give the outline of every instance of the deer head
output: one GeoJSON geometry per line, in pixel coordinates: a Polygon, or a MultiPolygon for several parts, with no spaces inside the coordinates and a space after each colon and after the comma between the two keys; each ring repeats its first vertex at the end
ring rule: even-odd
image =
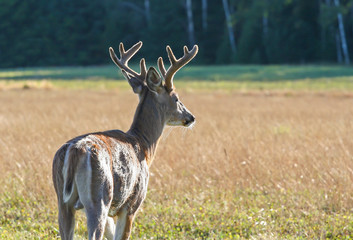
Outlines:
{"type": "Polygon", "coordinates": [[[150,103],[152,110],[163,119],[164,124],[172,126],[182,126],[189,127],[195,122],[195,118],[189,110],[183,105],[174,89],[173,82],[173,78],[176,72],[180,69],[195,57],[198,51],[198,47],[196,44],[190,52],[186,46],[184,48],[184,56],[179,59],[176,59],[170,47],[168,45],[166,48],[171,66],[166,70],[161,56],[158,60],[158,66],[161,76],[154,67],[150,67],[147,72],[144,58],[141,59],[140,64],[140,74],[128,67],[128,62],[131,58],[142,46],[141,40],[129,49],[126,52],[122,43],[119,45],[120,59],[119,60],[114,52],[113,48],[109,48],[110,54],[113,61],[121,70],[123,74],[128,81],[134,92],[138,94],[140,98],[140,103],[146,101],[150,103]]]}

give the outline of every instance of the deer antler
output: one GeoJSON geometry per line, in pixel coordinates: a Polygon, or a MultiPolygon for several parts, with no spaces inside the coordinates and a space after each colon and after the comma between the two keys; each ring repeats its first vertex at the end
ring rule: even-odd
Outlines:
{"type": "Polygon", "coordinates": [[[129,76],[129,75],[143,82],[145,81],[147,70],[146,71],[145,59],[143,58],[141,59],[140,64],[140,75],[129,67],[128,66],[128,62],[136,53],[141,47],[143,42],[139,41],[139,42],[126,51],[125,51],[123,43],[120,43],[119,48],[120,55],[120,59],[118,59],[112,47],[109,48],[110,55],[112,60],[122,71],[125,76],[129,76]]]}
{"type": "Polygon", "coordinates": [[[184,55],[181,59],[176,59],[170,47],[168,45],[166,48],[168,55],[169,60],[171,64],[171,65],[166,72],[166,69],[165,69],[162,57],[158,57],[158,67],[161,73],[164,78],[166,86],[169,91],[173,90],[173,78],[176,72],[193,59],[196,55],[198,51],[198,47],[199,46],[195,45],[194,46],[190,52],[186,46],[184,46],[184,55]]]}

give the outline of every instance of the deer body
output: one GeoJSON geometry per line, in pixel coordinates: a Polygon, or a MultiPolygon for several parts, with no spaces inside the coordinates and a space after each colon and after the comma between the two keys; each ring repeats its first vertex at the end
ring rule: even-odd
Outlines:
{"type": "Polygon", "coordinates": [[[177,61],[172,53],[167,49],[172,65],[166,72],[162,60],[159,58],[159,66],[163,79],[154,68],[150,68],[147,73],[143,58],[141,62],[141,72],[139,75],[126,66],[128,61],[143,44],[139,42],[126,52],[121,43],[120,47],[121,59],[117,59],[113,50],[110,50],[112,59],[122,70],[133,89],[139,96],[140,100],[130,129],[125,133],[119,130],[114,130],[83,135],[75,138],[64,144],[56,153],[53,162],[53,180],[58,200],[60,234],[62,239],[73,239],[74,227],[74,217],[75,211],[83,208],[86,212],[89,239],[102,239],[104,234],[109,239],[129,239],[134,216],[146,196],[149,177],[149,168],[153,160],[160,137],[166,125],[178,125],[187,127],[194,123],[195,118],[178,99],[177,95],[173,89],[172,78],[176,71],[193,58],[197,52],[197,47],[190,58],[190,52],[184,49],[184,57],[177,61]],[[118,217],[116,227],[112,217],[118,217]]]}

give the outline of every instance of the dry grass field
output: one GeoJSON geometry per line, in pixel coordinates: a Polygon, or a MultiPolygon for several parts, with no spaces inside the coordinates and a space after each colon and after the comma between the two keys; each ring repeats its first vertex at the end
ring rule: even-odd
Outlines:
{"type": "MultiPolygon", "coordinates": [[[[178,92],[182,101],[196,115],[197,123],[193,129],[167,128],[158,149],[156,158],[152,165],[148,196],[142,210],[138,214],[134,225],[132,239],[327,239],[353,239],[353,95],[336,91],[314,92],[296,91],[292,92],[276,91],[202,91],[182,89],[178,92]]],[[[105,90],[65,90],[49,89],[12,89],[0,91],[0,239],[58,239],[56,200],[51,178],[51,162],[56,150],[67,140],[83,133],[114,129],[128,130],[138,99],[130,90],[123,89],[105,90]]],[[[78,214],[77,239],[85,239],[86,229],[83,214],[78,214]]]]}

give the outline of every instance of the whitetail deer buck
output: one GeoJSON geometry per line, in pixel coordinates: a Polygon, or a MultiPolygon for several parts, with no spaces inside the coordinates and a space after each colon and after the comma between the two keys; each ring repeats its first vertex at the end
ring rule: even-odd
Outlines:
{"type": "Polygon", "coordinates": [[[159,140],[163,130],[166,125],[189,127],[195,122],[195,118],[180,101],[176,93],[173,89],[173,77],[176,72],[195,57],[199,48],[195,45],[191,51],[184,47],[184,57],[176,59],[170,47],[167,45],[167,52],[171,65],[167,71],[164,66],[162,57],[158,58],[158,66],[162,76],[151,66],[147,72],[144,58],[140,62],[140,75],[128,67],[128,62],[131,58],[142,46],[142,42],[139,42],[125,52],[122,42],[119,47],[120,59],[115,55],[113,48],[109,49],[111,58],[121,70],[135,93],[139,94],[139,101],[131,127],[126,133],[116,130],[86,134],[75,138],[67,142],[56,152],[53,162],[53,179],[58,201],[60,234],[62,239],[73,239],[75,222],[74,217],[75,211],[84,208],[86,214],[89,239],[103,239],[103,234],[109,239],[129,239],[134,216],[146,196],[149,177],[149,168],[153,160],[159,140]],[[116,227],[112,217],[118,216],[116,227]]]}

